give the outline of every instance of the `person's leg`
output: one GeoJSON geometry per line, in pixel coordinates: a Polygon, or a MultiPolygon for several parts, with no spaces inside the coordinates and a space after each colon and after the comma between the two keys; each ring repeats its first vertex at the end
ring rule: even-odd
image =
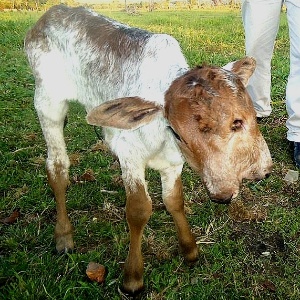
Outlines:
{"type": "Polygon", "coordinates": [[[287,11],[287,15],[289,27],[290,45],[290,71],[286,91],[286,105],[289,118],[288,119],[286,124],[288,129],[287,138],[290,142],[291,141],[295,142],[295,146],[294,157],[296,165],[300,168],[300,92],[299,88],[300,80],[300,14],[300,5],[299,1],[294,0],[286,1],[287,11]]]}
{"type": "Polygon", "coordinates": [[[246,55],[254,57],[256,59],[257,65],[256,69],[250,80],[247,88],[252,100],[258,117],[265,117],[270,115],[271,111],[271,99],[270,95],[271,85],[271,60],[273,52],[275,39],[278,31],[280,18],[280,13],[282,5],[282,0],[242,0],[242,15],[245,34],[245,41],[246,55]]]}

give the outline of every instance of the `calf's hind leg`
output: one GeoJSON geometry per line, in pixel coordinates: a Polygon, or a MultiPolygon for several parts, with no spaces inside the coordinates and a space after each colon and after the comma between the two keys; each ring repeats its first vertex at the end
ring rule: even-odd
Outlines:
{"type": "Polygon", "coordinates": [[[50,185],[53,191],[56,203],[57,217],[55,228],[55,232],[56,248],[58,252],[67,252],[74,248],[73,237],[73,228],[67,214],[66,203],[66,192],[69,182],[69,174],[68,174],[70,162],[66,151],[66,147],[63,134],[64,121],[67,113],[67,103],[63,102],[53,105],[46,101],[44,96],[41,102],[39,100],[41,96],[39,92],[36,92],[35,103],[36,108],[47,146],[47,157],[46,166],[49,185],[50,185]],[[43,106],[39,104],[43,102],[43,106]]]}

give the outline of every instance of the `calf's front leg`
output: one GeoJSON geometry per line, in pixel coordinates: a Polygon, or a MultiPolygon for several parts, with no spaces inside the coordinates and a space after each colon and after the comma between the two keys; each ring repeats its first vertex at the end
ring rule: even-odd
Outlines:
{"type": "Polygon", "coordinates": [[[168,211],[172,216],[174,221],[178,236],[179,244],[180,248],[185,259],[189,262],[195,262],[198,258],[198,251],[194,236],[193,236],[184,211],[184,205],[183,188],[181,178],[181,167],[176,168],[169,168],[164,170],[160,172],[161,176],[162,184],[163,200],[166,207],[168,211]]]}
{"type": "Polygon", "coordinates": [[[135,181],[133,185],[128,185],[124,182],[126,190],[127,199],[126,204],[126,216],[130,234],[130,244],[129,251],[124,268],[124,272],[123,291],[130,294],[135,294],[139,292],[143,289],[143,272],[144,268],[141,247],[143,230],[151,215],[152,211],[152,203],[150,198],[142,181],[135,181]]]}

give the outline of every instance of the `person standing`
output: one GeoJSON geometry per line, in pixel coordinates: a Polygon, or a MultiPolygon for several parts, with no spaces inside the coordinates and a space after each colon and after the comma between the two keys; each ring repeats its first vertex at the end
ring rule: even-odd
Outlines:
{"type": "Polygon", "coordinates": [[[294,143],[294,160],[297,167],[300,168],[300,0],[242,0],[242,16],[245,34],[245,41],[246,55],[254,57],[257,63],[256,69],[250,80],[247,88],[253,102],[258,119],[268,117],[271,113],[271,61],[274,49],[275,40],[278,32],[282,6],[285,5],[287,9],[287,17],[289,29],[290,49],[290,69],[286,89],[286,106],[288,117],[286,124],[288,130],[287,135],[287,139],[294,143]]]}

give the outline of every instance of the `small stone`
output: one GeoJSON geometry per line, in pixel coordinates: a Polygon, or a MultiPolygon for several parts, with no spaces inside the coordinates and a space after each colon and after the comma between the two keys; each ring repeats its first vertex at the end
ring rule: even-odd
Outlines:
{"type": "Polygon", "coordinates": [[[299,172],[297,171],[292,170],[288,170],[288,171],[284,179],[286,182],[290,183],[294,183],[298,181],[299,176],[299,172]]]}
{"type": "Polygon", "coordinates": [[[103,283],[105,278],[106,271],[104,266],[95,262],[90,262],[87,267],[86,272],[87,275],[90,280],[93,281],[100,283],[103,283]]]}

